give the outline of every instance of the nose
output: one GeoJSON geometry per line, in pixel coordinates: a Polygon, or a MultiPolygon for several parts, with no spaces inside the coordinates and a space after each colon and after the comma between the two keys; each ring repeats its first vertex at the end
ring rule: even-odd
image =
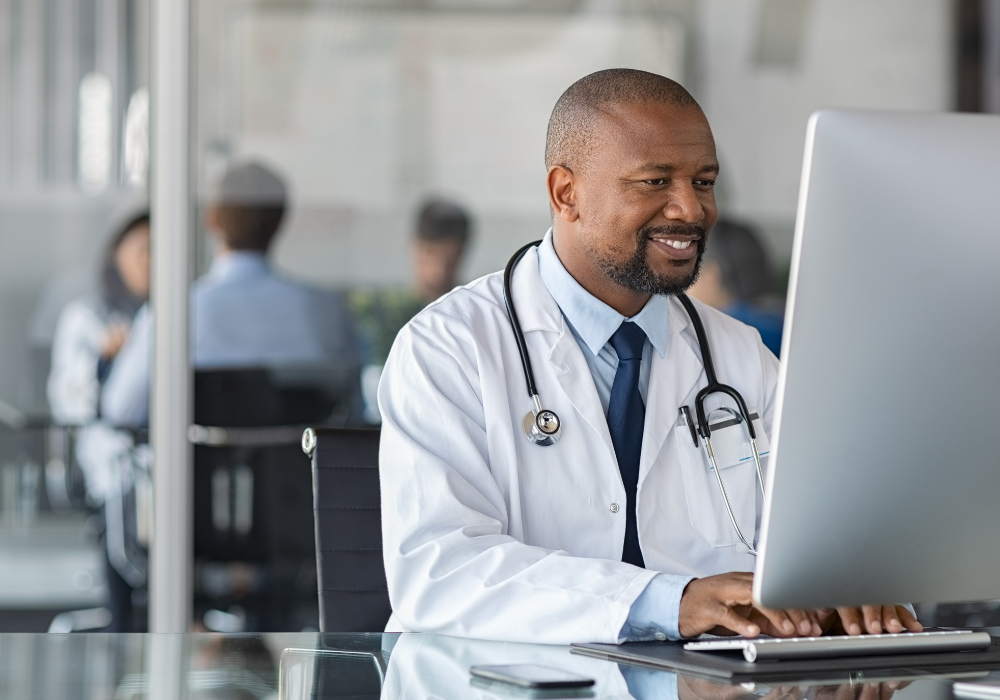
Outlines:
{"type": "Polygon", "coordinates": [[[698,191],[694,187],[693,183],[681,180],[674,182],[669,192],[669,197],[663,211],[665,216],[668,220],[677,221],[689,224],[698,224],[705,218],[705,209],[698,191]]]}

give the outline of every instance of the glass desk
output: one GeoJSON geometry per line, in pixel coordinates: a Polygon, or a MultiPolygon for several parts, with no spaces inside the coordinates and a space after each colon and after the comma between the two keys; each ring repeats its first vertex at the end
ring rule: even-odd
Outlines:
{"type": "MultiPolygon", "coordinates": [[[[567,647],[477,641],[434,635],[277,633],[256,635],[28,634],[0,634],[0,698],[17,698],[130,700],[194,698],[304,700],[314,698],[382,698],[391,699],[464,698],[569,697],[697,700],[952,700],[950,678],[914,673],[879,679],[854,676],[841,679],[784,683],[781,687],[756,684],[727,685],[690,676],[626,666],[570,653],[567,647]],[[584,691],[550,691],[534,694],[501,685],[476,685],[467,671],[474,664],[532,663],[557,668],[594,678],[597,685],[584,691]]],[[[963,680],[987,678],[987,673],[965,674],[963,680]]]]}

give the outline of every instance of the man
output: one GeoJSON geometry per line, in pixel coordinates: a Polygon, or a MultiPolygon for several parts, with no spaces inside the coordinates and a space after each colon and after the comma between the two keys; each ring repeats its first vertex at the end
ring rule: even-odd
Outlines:
{"type": "MultiPolygon", "coordinates": [[[[289,280],[274,272],[266,258],[284,217],[287,197],[285,185],[277,175],[259,163],[246,163],[231,167],[222,179],[212,206],[206,211],[206,225],[216,242],[216,256],[209,273],[195,284],[192,294],[192,349],[194,366],[199,369],[342,365],[357,368],[356,335],[345,304],[338,295],[289,280]]],[[[147,423],[150,349],[152,319],[148,306],[137,315],[132,334],[119,355],[102,393],[102,416],[113,425],[140,426],[147,423]]]]}
{"type": "Polygon", "coordinates": [[[358,324],[364,351],[364,366],[362,370],[362,387],[366,419],[371,423],[380,423],[376,394],[382,369],[394,340],[400,329],[420,310],[455,287],[458,267],[467,247],[471,228],[470,218],[464,209],[454,203],[438,199],[430,199],[420,206],[411,248],[413,267],[413,283],[411,288],[397,289],[358,289],[350,295],[350,307],[358,324]]]}
{"type": "MultiPolygon", "coordinates": [[[[543,405],[562,417],[562,437],[554,446],[540,447],[526,439],[522,424],[532,403],[525,389],[520,357],[504,308],[502,275],[492,274],[449,294],[416,316],[396,338],[378,394],[384,424],[380,454],[384,555],[393,615],[388,627],[503,640],[557,643],[691,637],[711,630],[743,634],[816,635],[840,623],[849,634],[921,628],[907,609],[893,605],[831,611],[771,611],[751,607],[753,557],[736,537],[702,452],[693,447],[687,425],[679,421],[678,408],[690,404],[705,380],[692,325],[675,296],[694,282],[705,243],[717,215],[713,191],[718,169],[712,132],[696,101],[676,82],[650,73],[621,69],[597,72],[578,81],[558,100],[549,123],[546,148],[547,184],[554,225],[537,250],[529,250],[513,274],[512,293],[543,405]]],[[[771,430],[778,362],[752,329],[698,302],[720,379],[739,390],[771,430]]],[[[726,466],[734,512],[744,525],[760,522],[752,464],[726,466]]]]}

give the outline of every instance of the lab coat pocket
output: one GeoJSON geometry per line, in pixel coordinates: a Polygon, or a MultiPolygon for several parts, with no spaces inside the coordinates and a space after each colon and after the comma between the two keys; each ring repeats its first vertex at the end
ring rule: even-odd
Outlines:
{"type": "MultiPolygon", "coordinates": [[[[687,504],[692,525],[699,534],[714,547],[736,546],[740,541],[718,482],[720,475],[732,512],[745,536],[751,540],[755,537],[756,511],[759,489],[752,450],[745,426],[734,420],[711,419],[713,449],[719,469],[718,475],[705,449],[705,442],[699,437],[699,447],[695,448],[690,437],[683,443],[682,471],[684,478],[687,504]]],[[[765,466],[770,443],[758,417],[754,422],[762,465],[765,466]]],[[[675,428],[690,433],[689,428],[684,424],[675,428]]],[[[758,412],[751,410],[752,416],[758,412]]]]}

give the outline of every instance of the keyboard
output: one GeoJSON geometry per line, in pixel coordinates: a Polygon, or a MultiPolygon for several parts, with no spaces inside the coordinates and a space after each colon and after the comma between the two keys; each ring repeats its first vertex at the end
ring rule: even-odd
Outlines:
{"type": "Polygon", "coordinates": [[[689,642],[684,645],[685,650],[703,652],[726,652],[741,651],[747,662],[815,658],[819,658],[969,651],[984,651],[991,645],[991,636],[987,633],[968,630],[949,630],[908,633],[847,636],[776,638],[767,637],[753,638],[734,637],[730,638],[717,638],[689,642]]]}

